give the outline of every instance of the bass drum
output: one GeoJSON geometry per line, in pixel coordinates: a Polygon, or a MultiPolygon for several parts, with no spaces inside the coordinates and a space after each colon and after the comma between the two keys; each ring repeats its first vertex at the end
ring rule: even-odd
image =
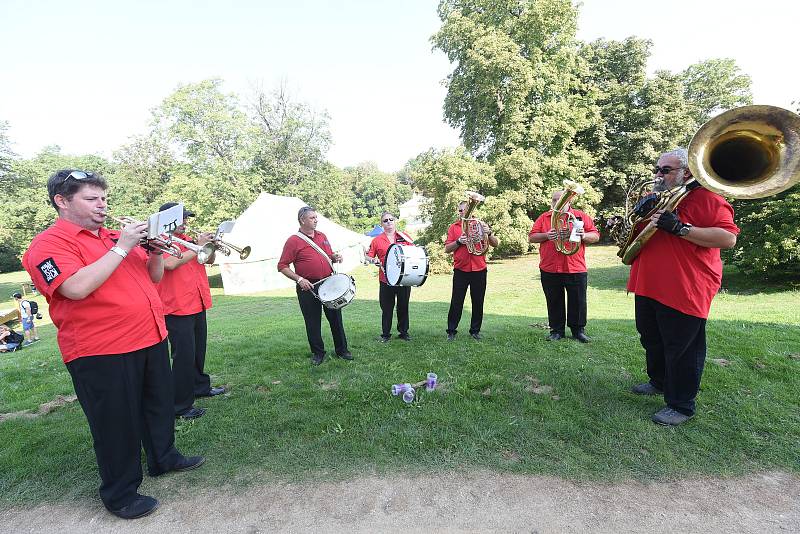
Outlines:
{"type": "Polygon", "coordinates": [[[336,273],[324,280],[320,285],[317,292],[317,296],[324,306],[330,309],[341,309],[352,301],[355,295],[355,281],[351,276],[341,273],[336,273]]]}
{"type": "Polygon", "coordinates": [[[426,250],[422,247],[405,244],[392,244],[388,249],[384,266],[384,269],[388,284],[392,286],[410,286],[417,287],[423,285],[428,275],[429,267],[429,263],[426,250]]]}

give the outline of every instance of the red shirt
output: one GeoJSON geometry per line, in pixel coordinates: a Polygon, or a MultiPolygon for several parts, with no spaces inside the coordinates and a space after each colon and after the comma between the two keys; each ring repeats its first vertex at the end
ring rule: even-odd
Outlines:
{"type": "MultiPolygon", "coordinates": [[[[469,253],[466,245],[460,244],[453,254],[454,268],[463,271],[468,272],[481,271],[486,269],[486,263],[485,256],[480,256],[469,253]]],[[[448,229],[445,245],[446,246],[457,241],[462,234],[462,224],[459,220],[459,222],[452,223],[448,229]]]]}
{"type": "MultiPolygon", "coordinates": [[[[699,246],[662,230],[657,230],[633,261],[627,289],[637,295],[648,297],[685,314],[707,319],[712,299],[720,288],[722,276],[722,264],[719,249],[699,246]]],[[[676,212],[681,221],[701,227],[718,227],[738,235],[739,231],[733,220],[733,208],[721,196],[702,188],[694,189],[677,207],[676,212]]]]}
{"type": "MultiPolygon", "coordinates": [[[[163,304],[165,315],[177,315],[182,316],[195,314],[212,307],[211,293],[205,266],[194,259],[172,270],[165,269],[163,277],[156,287],[163,304]]],[[[191,240],[187,236],[180,234],[175,234],[180,238],[187,241],[191,240]]],[[[182,252],[189,250],[182,246],[178,245],[182,252]]]]}
{"type": "MultiPolygon", "coordinates": [[[[296,235],[292,235],[287,239],[277,266],[279,271],[293,263],[295,273],[313,283],[331,275],[333,271],[328,261],[314,248],[307,242],[296,235]]],[[[327,238],[322,232],[315,231],[312,241],[320,247],[329,257],[334,254],[327,238]]]]}
{"type": "Polygon", "coordinates": [[[49,313],[58,331],[58,342],[65,364],[79,357],[126,353],[149,347],[162,341],[167,334],[162,303],[148,273],[146,252],[138,246],[131,250],[105,282],[82,300],[72,300],[61,295],[57,288],[80,269],[95,262],[115,245],[119,232],[100,227],[98,236],[59,217],[54,225],[35,237],[23,257],[23,264],[39,292],[45,296],[49,304],[49,313]]]}
{"type": "MultiPolygon", "coordinates": [[[[553,241],[547,240],[540,243],[539,249],[540,259],[539,266],[542,271],[550,273],[577,273],[588,272],[585,260],[585,246],[582,242],[578,252],[572,255],[566,255],[557,251],[553,241]]],[[[550,231],[552,211],[547,211],[538,217],[529,233],[529,236],[536,233],[546,233],[550,231]]],[[[598,232],[591,217],[580,210],[570,209],[569,212],[584,222],[584,233],[598,232]]]]}
{"type": "MultiPolygon", "coordinates": [[[[377,257],[385,266],[386,256],[391,245],[396,243],[407,244],[413,244],[413,241],[406,234],[396,231],[394,235],[394,239],[391,242],[385,233],[379,234],[378,236],[374,237],[367,252],[367,256],[372,257],[377,257]]],[[[379,281],[383,283],[388,283],[383,269],[380,269],[379,276],[379,281]]]]}

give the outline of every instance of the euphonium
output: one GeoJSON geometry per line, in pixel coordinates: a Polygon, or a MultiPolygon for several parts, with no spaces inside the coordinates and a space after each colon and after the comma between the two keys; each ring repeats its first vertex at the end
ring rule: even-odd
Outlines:
{"type": "MultiPolygon", "coordinates": [[[[633,214],[630,197],[626,206],[626,215],[623,221],[628,236],[622,236],[618,255],[629,266],[641,249],[658,228],[648,219],[658,210],[672,211],[698,184],[715,193],[736,199],[754,199],[774,195],[791,187],[800,181],[800,115],[775,106],[757,105],[739,107],[718,115],[705,123],[692,138],[688,150],[688,165],[693,177],[687,183],[657,194],[656,205],[646,214],[640,217],[633,214]],[[647,220],[646,226],[637,233],[637,226],[647,220]]],[[[634,185],[628,193],[641,197],[646,188],[653,185],[654,181],[641,181],[634,185]]]]}
{"type": "Polygon", "coordinates": [[[489,246],[489,236],[483,230],[483,226],[481,221],[472,217],[471,216],[476,207],[485,200],[484,196],[476,192],[470,191],[466,191],[467,206],[461,217],[462,225],[462,233],[468,237],[466,244],[469,253],[474,255],[483,256],[488,252],[489,246]]]}
{"type": "Polygon", "coordinates": [[[554,243],[556,250],[561,253],[567,255],[572,255],[578,252],[581,245],[581,241],[574,242],[570,239],[572,230],[576,223],[576,219],[574,215],[568,211],[568,205],[572,203],[573,199],[579,195],[584,194],[585,190],[580,184],[570,180],[563,180],[564,192],[553,207],[551,211],[551,228],[556,231],[556,239],[554,243]]]}

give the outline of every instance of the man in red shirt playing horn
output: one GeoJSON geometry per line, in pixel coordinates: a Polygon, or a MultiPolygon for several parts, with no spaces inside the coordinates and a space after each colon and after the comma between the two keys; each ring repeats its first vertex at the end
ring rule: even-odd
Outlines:
{"type": "Polygon", "coordinates": [[[157,499],[137,493],[142,480],[141,447],[145,448],[148,473],[152,476],[198,468],[204,461],[203,457],[185,457],[174,446],[174,396],[166,339],[167,334],[162,304],[154,285],[163,276],[163,261],[160,253],[137,246],[147,234],[147,222],[128,222],[121,231],[110,231],[104,227],[107,208],[105,178],[93,173],[68,169],[52,174],[47,183],[50,202],[59,214],[55,224],[35,237],[23,257],[23,264],[39,292],[47,298],[51,318],[58,331],[57,339],[63,360],[72,378],[76,394],[89,423],[102,484],[99,493],[105,507],[120,518],[131,519],[150,514],[158,505],[157,499]]]}
{"type": "MultiPolygon", "coordinates": [[[[193,406],[196,397],[211,397],[225,393],[224,387],[212,387],[210,377],[204,370],[207,344],[207,331],[206,310],[212,307],[211,293],[205,265],[197,262],[197,253],[178,244],[182,254],[181,258],[169,256],[164,259],[164,275],[157,288],[163,304],[171,349],[173,378],[175,393],[175,416],[184,419],[193,419],[203,415],[206,409],[193,406]]],[[[194,213],[183,208],[184,223],[176,228],[175,235],[185,241],[192,241],[186,234],[186,217],[193,217],[194,213]]],[[[213,234],[203,233],[198,236],[197,245],[204,245],[212,240],[213,234]]],[[[175,206],[176,202],[167,202],[159,208],[160,213],[175,206]]]]}
{"type": "MultiPolygon", "coordinates": [[[[696,185],[671,213],[659,209],[651,218],[658,228],[633,261],[627,289],[635,294],[635,317],[641,343],[646,352],[648,381],[634,386],[632,392],[642,395],[663,395],[666,406],[651,417],[654,422],[664,425],[679,425],[695,415],[696,407],[695,399],[698,392],[706,356],[706,336],[705,327],[712,300],[720,288],[722,276],[720,249],[734,247],[740,229],[734,224],[732,207],[722,196],[696,185]]],[[[686,148],[661,154],[653,174],[662,180],[656,189],[666,191],[692,179],[686,148]]],[[[649,213],[647,197],[637,205],[636,212],[649,213]]]]}
{"type": "MultiPolygon", "coordinates": [[[[590,339],[585,332],[587,321],[587,302],[586,297],[588,278],[585,256],[585,245],[598,242],[600,235],[590,216],[567,205],[563,208],[583,223],[583,227],[575,230],[580,241],[578,251],[571,255],[563,254],[556,249],[554,242],[558,237],[556,231],[551,226],[552,211],[545,212],[538,217],[529,233],[529,243],[540,243],[539,251],[540,259],[539,265],[541,282],[547,305],[550,333],[547,339],[554,341],[561,339],[565,336],[565,326],[569,326],[573,337],[583,343],[588,343],[590,339]],[[566,309],[564,298],[566,292],[566,309]]],[[[565,192],[561,190],[554,193],[552,197],[553,208],[565,192]]]]}

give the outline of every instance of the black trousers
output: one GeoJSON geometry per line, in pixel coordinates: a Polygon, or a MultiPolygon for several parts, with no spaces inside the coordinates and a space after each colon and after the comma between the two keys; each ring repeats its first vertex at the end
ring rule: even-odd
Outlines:
{"type": "Polygon", "coordinates": [[[144,447],[149,473],[154,476],[168,471],[183,457],[174,447],[174,431],[173,388],[166,340],[148,348],[123,354],[82,357],[67,363],[77,397],[89,423],[101,480],[99,494],[107,509],[115,510],[130,504],[135,498],[143,477],[141,463],[141,448],[144,447]]]}
{"type": "Polygon", "coordinates": [[[646,352],[647,372],[653,386],[663,391],[666,404],[677,411],[689,415],[695,415],[695,399],[698,392],[706,358],[705,319],[687,315],[647,297],[635,295],[635,317],[641,343],[646,352]]]}
{"type": "Polygon", "coordinates": [[[207,331],[206,312],[204,310],[198,313],[190,315],[165,315],[171,349],[173,378],[175,394],[175,415],[182,415],[192,408],[195,397],[206,395],[210,392],[211,383],[209,375],[204,372],[207,342],[207,331]]]}
{"type": "Polygon", "coordinates": [[[569,326],[573,333],[583,330],[587,323],[587,286],[588,276],[586,272],[580,273],[551,273],[540,270],[542,288],[546,299],[548,314],[548,321],[551,332],[565,334],[565,325],[569,326]],[[564,296],[566,292],[566,308],[564,296]]]}
{"type": "Polygon", "coordinates": [[[472,334],[480,332],[483,316],[483,308],[487,282],[487,270],[468,272],[454,269],[451,301],[448,316],[447,334],[456,334],[458,325],[460,321],[467,289],[469,287],[472,306],[472,313],[469,332],[472,334]]]}
{"type": "Polygon", "coordinates": [[[390,337],[391,333],[392,320],[396,301],[397,315],[397,328],[400,335],[408,335],[409,323],[409,304],[411,289],[409,286],[391,286],[385,283],[381,282],[379,288],[379,300],[382,313],[382,336],[386,338],[390,337]]]}
{"type": "Polygon", "coordinates": [[[343,324],[341,309],[336,310],[327,308],[309,291],[303,291],[298,286],[297,291],[298,300],[304,319],[308,341],[313,355],[325,355],[325,349],[321,334],[321,317],[323,309],[329,324],[334,343],[336,354],[343,354],[348,352],[347,342],[343,324]]]}

